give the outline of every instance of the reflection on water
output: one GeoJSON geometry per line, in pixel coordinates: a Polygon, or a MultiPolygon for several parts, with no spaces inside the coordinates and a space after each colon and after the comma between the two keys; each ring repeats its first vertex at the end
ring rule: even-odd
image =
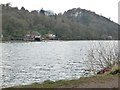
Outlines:
{"type": "Polygon", "coordinates": [[[92,44],[97,42],[99,41],[94,42],[90,41],[53,41],[51,42],[36,42],[18,43],[12,43],[8,42],[4,43],[0,43],[1,46],[2,44],[2,59],[0,59],[2,63],[0,66],[0,70],[2,68],[0,71],[1,77],[2,75],[2,80],[0,80],[1,83],[3,79],[2,87],[16,86],[14,85],[29,84],[35,82],[42,82],[46,80],[51,80],[70,79],[75,79],[79,78],[82,74],[82,69],[85,68],[84,61],[85,55],[90,48],[92,44]],[[4,72],[1,73],[1,71],[2,71],[4,72]]]}

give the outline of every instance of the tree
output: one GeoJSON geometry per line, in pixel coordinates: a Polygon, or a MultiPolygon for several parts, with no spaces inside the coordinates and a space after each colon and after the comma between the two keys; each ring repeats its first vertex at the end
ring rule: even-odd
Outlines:
{"type": "Polygon", "coordinates": [[[108,42],[102,41],[104,42],[95,43],[97,44],[92,44],[92,46],[90,50],[89,50],[87,55],[88,57],[86,63],[86,65],[89,71],[89,73],[93,73],[95,74],[102,69],[106,68],[104,67],[109,67],[115,64],[116,63],[120,62],[119,57],[120,59],[119,55],[118,42],[114,41],[116,42],[108,42]]]}
{"type": "Polygon", "coordinates": [[[25,11],[25,8],[23,7],[21,7],[21,10],[25,11]]]}
{"type": "Polygon", "coordinates": [[[42,9],[44,8],[41,8],[40,13],[41,14],[45,15],[45,10],[42,9]]]}
{"type": "Polygon", "coordinates": [[[11,3],[6,3],[7,8],[8,7],[11,6],[11,3]]]}

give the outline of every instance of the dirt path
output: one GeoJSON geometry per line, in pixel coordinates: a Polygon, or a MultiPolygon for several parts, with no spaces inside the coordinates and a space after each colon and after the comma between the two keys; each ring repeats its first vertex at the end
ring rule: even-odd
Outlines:
{"type": "Polygon", "coordinates": [[[106,79],[94,78],[91,79],[87,82],[79,83],[75,85],[76,84],[74,84],[67,86],[62,86],[59,88],[118,88],[119,84],[118,86],[118,80],[119,82],[118,78],[119,80],[118,76],[113,77],[111,79],[111,77],[106,79]]]}
{"type": "Polygon", "coordinates": [[[103,80],[99,81],[94,81],[96,82],[92,81],[88,83],[81,84],[75,87],[80,88],[118,88],[118,78],[117,77],[115,78],[110,80],[102,81],[103,80]]]}

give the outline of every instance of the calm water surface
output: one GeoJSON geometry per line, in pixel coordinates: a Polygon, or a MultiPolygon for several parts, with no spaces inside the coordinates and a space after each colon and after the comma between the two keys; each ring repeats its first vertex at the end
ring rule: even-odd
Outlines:
{"type": "MultiPolygon", "coordinates": [[[[11,86],[28,84],[36,82],[42,82],[46,80],[53,80],[53,81],[57,80],[66,79],[75,79],[80,78],[80,77],[83,73],[82,74],[82,69],[86,67],[83,63],[87,53],[93,43],[97,43],[102,41],[50,41],[48,42],[20,42],[22,43],[14,42],[10,42],[0,43],[0,53],[0,59],[2,63],[0,63],[0,86],[4,87],[8,87],[11,86]]],[[[108,43],[108,41],[103,41],[106,43],[108,43]]]]}

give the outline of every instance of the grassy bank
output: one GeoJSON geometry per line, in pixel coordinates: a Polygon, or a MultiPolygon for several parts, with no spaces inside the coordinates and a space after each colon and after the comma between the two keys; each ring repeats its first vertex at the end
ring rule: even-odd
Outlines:
{"type": "MultiPolygon", "coordinates": [[[[3,89],[1,90],[9,90],[7,89],[11,90],[15,88],[77,88],[75,87],[80,88],[81,84],[83,87],[86,83],[88,86],[85,88],[89,88],[89,85],[89,84],[94,82],[95,83],[97,84],[98,82],[103,83],[106,81],[111,82],[112,80],[113,82],[115,78],[117,81],[118,77],[118,74],[114,75],[108,74],[104,75],[99,75],[88,77],[83,77],[79,79],[75,80],[61,80],[53,82],[54,81],[49,81],[49,80],[42,83],[34,83],[30,85],[22,85],[9,88],[3,89]]],[[[116,88],[114,85],[113,88],[116,88]]]]}

